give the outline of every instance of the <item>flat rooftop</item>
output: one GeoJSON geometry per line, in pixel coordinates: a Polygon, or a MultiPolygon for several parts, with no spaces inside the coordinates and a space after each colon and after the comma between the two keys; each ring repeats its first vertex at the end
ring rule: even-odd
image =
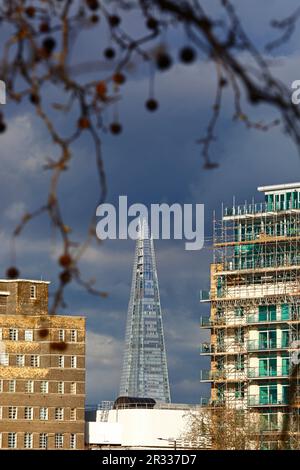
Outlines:
{"type": "Polygon", "coordinates": [[[300,191],[300,182],[295,182],[297,183],[279,184],[277,185],[261,186],[256,189],[260,192],[270,192],[284,190],[295,189],[299,189],[300,191]]]}
{"type": "Polygon", "coordinates": [[[0,279],[0,283],[6,282],[7,283],[24,282],[37,283],[50,284],[50,281],[37,280],[27,279],[0,279]]]}

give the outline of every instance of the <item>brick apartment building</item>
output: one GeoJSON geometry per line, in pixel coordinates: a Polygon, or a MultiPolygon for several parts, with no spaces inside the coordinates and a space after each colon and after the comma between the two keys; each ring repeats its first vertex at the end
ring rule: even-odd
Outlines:
{"type": "Polygon", "coordinates": [[[85,321],[83,317],[53,315],[48,314],[48,282],[25,280],[0,280],[0,449],[84,449],[85,367],[85,321]]]}

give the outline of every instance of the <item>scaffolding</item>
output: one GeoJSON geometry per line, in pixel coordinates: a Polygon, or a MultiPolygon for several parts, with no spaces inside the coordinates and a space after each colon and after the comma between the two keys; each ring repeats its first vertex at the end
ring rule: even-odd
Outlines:
{"type": "Polygon", "coordinates": [[[211,357],[211,370],[201,372],[201,381],[211,382],[211,397],[210,404],[234,407],[250,413],[256,413],[261,421],[262,445],[274,448],[287,445],[291,448],[299,448],[300,427],[299,422],[300,387],[298,367],[293,368],[292,359],[299,349],[300,331],[300,184],[261,188],[265,193],[265,203],[249,204],[222,209],[222,217],[219,221],[214,213],[213,228],[213,263],[211,267],[211,288],[208,300],[211,306],[210,318],[201,320],[201,326],[211,330],[211,341],[201,345],[201,354],[211,357]]]}

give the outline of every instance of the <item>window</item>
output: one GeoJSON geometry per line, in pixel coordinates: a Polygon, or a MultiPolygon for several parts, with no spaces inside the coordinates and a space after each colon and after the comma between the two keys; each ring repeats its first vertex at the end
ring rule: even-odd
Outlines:
{"type": "Polygon", "coordinates": [[[8,415],[9,419],[11,419],[16,420],[17,418],[17,407],[15,406],[9,406],[8,409],[8,415]]]}
{"type": "Polygon", "coordinates": [[[244,308],[242,307],[236,307],[234,312],[236,317],[244,317],[244,308]]]}
{"type": "Polygon", "coordinates": [[[31,407],[26,406],[24,409],[24,419],[28,420],[32,420],[33,418],[33,408],[31,407]]]}
{"type": "Polygon", "coordinates": [[[267,386],[259,386],[259,404],[264,404],[262,405],[271,404],[277,404],[278,399],[277,390],[277,385],[271,385],[267,386]]]}
{"type": "Polygon", "coordinates": [[[58,366],[59,368],[63,368],[64,366],[64,356],[58,356],[58,366]]]}
{"type": "Polygon", "coordinates": [[[25,382],[25,393],[33,393],[34,391],[34,382],[31,380],[29,380],[25,382]]]}
{"type": "Polygon", "coordinates": [[[17,444],[17,434],[14,432],[9,432],[8,435],[8,448],[16,448],[17,444]]]}
{"type": "Polygon", "coordinates": [[[272,358],[266,357],[268,358],[263,358],[259,359],[259,377],[272,376],[276,376],[277,374],[277,358],[272,358]]]}
{"type": "Polygon", "coordinates": [[[70,419],[71,421],[75,421],[76,419],[76,410],[75,408],[71,408],[70,411],[70,419]]]}
{"type": "Polygon", "coordinates": [[[20,367],[24,367],[25,361],[25,356],[23,355],[17,354],[16,357],[16,366],[20,367]]]}
{"type": "Polygon", "coordinates": [[[9,328],[9,340],[13,341],[17,341],[18,339],[18,330],[15,328],[9,328]]]}
{"type": "Polygon", "coordinates": [[[0,406],[0,421],[3,417],[3,408],[4,407],[0,406]]]}
{"type": "Polygon", "coordinates": [[[64,341],[65,339],[65,330],[61,329],[60,329],[58,333],[58,337],[59,341],[64,341]]]}
{"type": "Polygon", "coordinates": [[[48,445],[48,435],[45,433],[41,433],[39,436],[39,448],[42,449],[47,449],[48,445]]]}
{"type": "Polygon", "coordinates": [[[236,370],[241,371],[243,371],[245,367],[245,365],[244,356],[242,355],[238,355],[236,359],[235,360],[235,366],[236,370]]]}
{"type": "Polygon", "coordinates": [[[29,329],[30,330],[25,330],[24,335],[24,340],[27,341],[33,341],[33,330],[29,329]]]}
{"type": "Polygon", "coordinates": [[[0,392],[3,392],[3,379],[1,379],[0,382],[0,392]]]}
{"type": "Polygon", "coordinates": [[[33,447],[33,437],[32,433],[30,433],[26,432],[24,435],[24,448],[29,449],[33,447]]]}
{"type": "Polygon", "coordinates": [[[40,420],[48,420],[48,408],[46,407],[41,407],[40,410],[39,417],[40,415],[40,420]]]}
{"type": "Polygon", "coordinates": [[[8,391],[12,393],[14,393],[16,390],[16,380],[9,380],[8,387],[8,391]]]}
{"type": "Polygon", "coordinates": [[[70,334],[70,338],[71,342],[77,342],[77,330],[73,329],[72,329],[70,334]]]}
{"type": "Polygon", "coordinates": [[[64,415],[63,408],[56,408],[55,411],[55,419],[58,420],[63,420],[64,415]]]}
{"type": "Polygon", "coordinates": [[[76,368],[77,366],[77,357],[75,356],[71,356],[71,368],[76,368]]]}
{"type": "Polygon", "coordinates": [[[48,393],[49,386],[48,381],[41,381],[40,386],[40,392],[44,394],[48,393]]]}
{"type": "Polygon", "coordinates": [[[63,448],[63,435],[62,433],[58,433],[56,434],[55,435],[55,448],[58,449],[63,448]]]}
{"type": "Polygon", "coordinates": [[[0,432],[0,448],[2,448],[2,432],[0,432]]]}
{"type": "Polygon", "coordinates": [[[32,299],[36,299],[36,285],[31,285],[30,288],[30,298],[32,299]]]}
{"type": "Polygon", "coordinates": [[[64,392],[64,382],[58,382],[58,392],[59,394],[63,394],[64,392]]]}
{"type": "Polygon", "coordinates": [[[3,331],[1,327],[0,329],[0,341],[4,340],[3,339],[3,331]]]}
{"type": "Polygon", "coordinates": [[[9,354],[5,352],[0,352],[0,365],[7,366],[9,365],[9,354]]]}
{"type": "Polygon", "coordinates": [[[75,382],[71,382],[70,387],[70,393],[72,394],[76,394],[76,384],[75,382]]]}
{"type": "Polygon", "coordinates": [[[261,321],[276,321],[276,305],[260,305],[258,311],[258,320],[261,321]]]}
{"type": "Polygon", "coordinates": [[[245,395],[244,389],[244,385],[241,383],[237,383],[235,386],[235,398],[239,399],[243,399],[245,395]]]}
{"type": "Polygon", "coordinates": [[[70,434],[70,449],[76,449],[76,434],[70,434]]]}
{"type": "Polygon", "coordinates": [[[39,356],[37,355],[31,355],[30,358],[30,363],[31,367],[39,367],[39,356]]]}

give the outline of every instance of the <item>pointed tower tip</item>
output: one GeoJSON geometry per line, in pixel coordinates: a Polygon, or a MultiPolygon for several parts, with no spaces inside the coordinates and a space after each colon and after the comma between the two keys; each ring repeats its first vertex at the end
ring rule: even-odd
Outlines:
{"type": "Polygon", "coordinates": [[[141,217],[140,215],[139,222],[139,234],[140,234],[139,238],[142,239],[149,239],[149,228],[148,223],[145,217],[141,217]]]}

